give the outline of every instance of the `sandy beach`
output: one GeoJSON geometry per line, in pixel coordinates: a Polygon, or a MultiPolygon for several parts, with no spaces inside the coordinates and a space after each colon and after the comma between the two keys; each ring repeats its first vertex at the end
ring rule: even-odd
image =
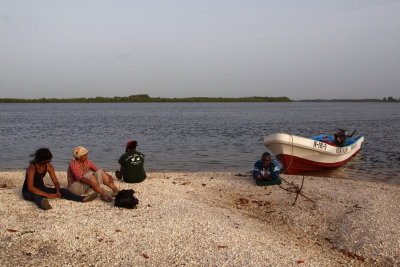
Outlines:
{"type": "MultiPolygon", "coordinates": [[[[400,186],[350,180],[312,177],[305,177],[300,196],[295,193],[302,183],[303,176],[282,175],[286,182],[280,186],[261,187],[255,185],[254,180],[246,173],[209,172],[195,173],[148,173],[148,178],[140,184],[127,184],[116,180],[116,185],[121,189],[134,189],[139,200],[138,208],[133,210],[114,207],[112,203],[103,202],[100,198],[88,203],[80,203],[62,199],[48,200],[54,209],[44,211],[22,198],[21,189],[24,179],[25,171],[0,172],[0,266],[309,266],[400,266],[400,186]]],[[[55,172],[62,186],[66,184],[66,172],[55,172]]],[[[50,179],[46,178],[46,184],[50,184],[50,179]]]]}

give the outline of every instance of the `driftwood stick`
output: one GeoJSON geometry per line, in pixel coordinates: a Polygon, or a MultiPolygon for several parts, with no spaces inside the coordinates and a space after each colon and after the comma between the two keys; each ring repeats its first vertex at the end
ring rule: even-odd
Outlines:
{"type": "Polygon", "coordinates": [[[304,182],[304,178],[305,180],[304,174],[303,176],[302,183],[300,187],[299,187],[292,182],[293,183],[290,183],[285,180],[284,181],[292,185],[293,187],[293,189],[289,188],[285,188],[281,186],[278,186],[281,188],[287,191],[292,193],[296,193],[296,197],[292,205],[293,207],[297,201],[299,195],[303,196],[303,197],[312,202],[315,204],[315,201],[311,199],[306,196],[301,192],[303,188],[304,182]]]}
{"type": "Polygon", "coordinates": [[[292,202],[292,206],[294,206],[297,200],[299,195],[299,191],[297,189],[296,191],[296,197],[293,203],[292,202]]]}
{"type": "Polygon", "coordinates": [[[296,186],[295,189],[296,187],[296,197],[292,205],[293,206],[294,206],[298,198],[299,194],[300,194],[303,187],[304,181],[304,174],[303,176],[302,183],[300,189],[296,186]]]}

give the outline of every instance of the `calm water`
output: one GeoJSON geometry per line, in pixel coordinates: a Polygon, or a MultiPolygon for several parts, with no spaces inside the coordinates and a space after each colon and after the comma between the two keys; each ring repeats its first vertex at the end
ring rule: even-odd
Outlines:
{"type": "Polygon", "coordinates": [[[400,135],[400,105],[395,103],[294,103],[112,103],[84,104],[80,103],[66,104],[0,104],[0,171],[25,169],[34,151],[41,147],[49,147],[53,153],[53,164],[57,170],[66,170],[74,147],[83,144],[89,151],[89,157],[97,165],[111,172],[118,168],[117,160],[125,148],[125,142],[134,139],[139,143],[138,150],[146,155],[145,168],[149,171],[224,171],[243,172],[250,171],[254,163],[266,149],[263,144],[263,136],[275,132],[283,132],[309,137],[324,133],[333,133],[339,128],[346,128],[366,137],[361,151],[345,165],[329,171],[316,173],[314,175],[379,181],[394,184],[400,184],[400,135]]]}

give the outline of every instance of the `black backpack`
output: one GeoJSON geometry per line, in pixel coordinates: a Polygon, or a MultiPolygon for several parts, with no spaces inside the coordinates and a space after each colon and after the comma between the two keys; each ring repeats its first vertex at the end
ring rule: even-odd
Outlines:
{"type": "Polygon", "coordinates": [[[117,195],[115,198],[114,202],[114,206],[126,208],[131,209],[136,209],[139,202],[139,200],[135,197],[134,196],[135,191],[131,189],[127,190],[121,190],[117,195]]]}

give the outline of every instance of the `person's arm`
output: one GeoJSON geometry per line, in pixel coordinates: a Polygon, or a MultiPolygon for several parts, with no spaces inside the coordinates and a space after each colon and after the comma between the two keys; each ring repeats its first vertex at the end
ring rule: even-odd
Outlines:
{"type": "Polygon", "coordinates": [[[119,179],[122,179],[123,177],[123,169],[125,165],[125,160],[124,162],[126,152],[125,154],[121,155],[118,161],[119,166],[120,165],[119,171],[120,172],[116,173],[116,177],[119,179]]]}
{"type": "Polygon", "coordinates": [[[125,154],[121,155],[118,161],[119,165],[123,165],[124,163],[124,158],[125,154]]]}
{"type": "Polygon", "coordinates": [[[71,165],[70,163],[67,170],[67,176],[68,188],[72,185],[75,180],[75,178],[73,176],[71,165]]]}
{"type": "Polygon", "coordinates": [[[273,180],[272,177],[267,174],[267,172],[265,172],[263,179],[264,180],[268,181],[272,181],[273,180]]]}
{"type": "MultiPolygon", "coordinates": [[[[89,168],[93,171],[98,171],[99,169],[94,163],[89,160],[87,160],[89,168]]],[[[113,177],[110,175],[104,170],[103,169],[103,174],[107,175],[109,179],[109,181],[113,182],[113,177]]]]}
{"type": "Polygon", "coordinates": [[[101,195],[105,194],[104,193],[100,186],[97,182],[92,181],[91,179],[83,178],[82,179],[78,181],[80,182],[88,185],[93,189],[93,190],[101,195]]]}
{"type": "Polygon", "coordinates": [[[53,166],[49,163],[47,165],[47,169],[52,180],[56,190],[56,197],[59,198],[61,197],[60,189],[60,185],[56,176],[54,170],[53,166]]]}
{"type": "Polygon", "coordinates": [[[259,161],[257,161],[254,165],[253,173],[253,177],[254,179],[258,179],[258,180],[262,178],[260,166],[259,161]]]}
{"type": "Polygon", "coordinates": [[[269,169],[269,173],[268,178],[270,181],[273,180],[275,180],[279,178],[279,170],[280,172],[278,165],[272,162],[271,163],[269,169]]]}
{"type": "Polygon", "coordinates": [[[118,163],[120,166],[120,172],[122,167],[125,163],[124,160],[124,156],[126,154],[121,155],[118,161],[118,163]]]}
{"type": "Polygon", "coordinates": [[[264,171],[264,176],[263,174],[262,180],[268,181],[272,181],[273,179],[271,175],[273,174],[271,172],[270,174],[269,168],[264,171]]]}
{"type": "Polygon", "coordinates": [[[34,179],[35,169],[33,165],[31,164],[30,164],[27,171],[27,186],[29,191],[36,195],[39,195],[47,198],[52,199],[56,197],[56,194],[49,194],[43,191],[42,191],[34,186],[34,179]]]}
{"type": "Polygon", "coordinates": [[[95,172],[100,169],[94,164],[94,163],[89,160],[85,161],[87,162],[89,169],[95,172]]]}
{"type": "Polygon", "coordinates": [[[260,171],[256,169],[254,169],[253,172],[253,178],[256,179],[260,179],[261,177],[260,171]]]}

